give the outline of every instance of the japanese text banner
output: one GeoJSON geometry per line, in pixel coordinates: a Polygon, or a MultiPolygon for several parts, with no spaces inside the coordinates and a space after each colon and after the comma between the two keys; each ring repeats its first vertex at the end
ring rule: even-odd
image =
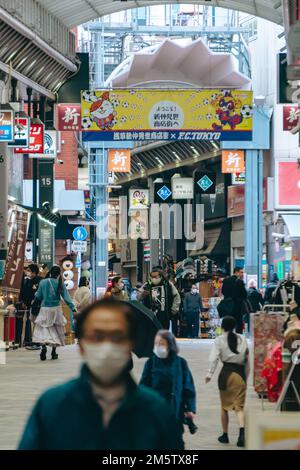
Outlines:
{"type": "Polygon", "coordinates": [[[82,128],[85,140],[147,140],[252,140],[252,107],[253,95],[252,91],[215,89],[211,90],[143,90],[137,89],[125,90],[114,90],[82,91],[82,128]]]}

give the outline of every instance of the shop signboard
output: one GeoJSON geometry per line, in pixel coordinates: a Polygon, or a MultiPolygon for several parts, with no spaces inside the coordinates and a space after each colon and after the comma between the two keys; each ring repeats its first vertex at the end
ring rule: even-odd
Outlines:
{"type": "Polygon", "coordinates": [[[16,113],[14,121],[14,141],[9,143],[8,142],[8,146],[13,147],[26,147],[26,149],[29,145],[30,120],[31,119],[27,116],[20,116],[16,113]]]}
{"type": "Polygon", "coordinates": [[[283,108],[283,130],[286,131],[290,131],[299,124],[300,114],[300,110],[298,106],[299,105],[284,105],[283,108]]]}
{"type": "Polygon", "coordinates": [[[182,140],[186,141],[201,140],[217,141],[224,140],[252,141],[252,114],[253,92],[242,90],[230,90],[214,89],[210,90],[146,89],[116,89],[111,91],[106,90],[88,91],[82,91],[82,130],[86,131],[84,136],[86,140],[130,141],[169,140],[173,141],[182,140]]]}
{"type": "Polygon", "coordinates": [[[242,173],[232,174],[232,185],[236,185],[245,184],[246,180],[246,175],[243,171],[242,173]]]}
{"type": "Polygon", "coordinates": [[[76,240],[72,241],[72,251],[76,253],[83,253],[87,252],[87,241],[79,241],[76,240]]]}
{"type": "Polygon", "coordinates": [[[13,110],[10,110],[0,109],[0,142],[9,142],[13,141],[14,135],[14,114],[13,110]]]}
{"type": "Polygon", "coordinates": [[[149,196],[149,190],[147,189],[130,189],[129,192],[129,208],[132,209],[147,209],[149,206],[149,201],[150,203],[149,196]]]}
{"type": "Polygon", "coordinates": [[[23,272],[25,256],[25,252],[27,229],[28,212],[17,211],[14,229],[9,245],[9,248],[6,261],[5,270],[2,283],[2,286],[12,290],[13,291],[19,291],[21,287],[23,272]]]}
{"type": "Polygon", "coordinates": [[[242,150],[223,150],[222,153],[222,173],[240,174],[245,172],[245,160],[244,151],[242,150]]]}
{"type": "Polygon", "coordinates": [[[171,181],[172,193],[172,198],[175,200],[182,200],[193,199],[194,197],[194,182],[193,178],[185,177],[184,178],[180,177],[173,177],[171,181]]]}
{"type": "Polygon", "coordinates": [[[81,104],[62,104],[64,103],[56,105],[57,115],[56,128],[60,131],[73,131],[77,132],[81,131],[81,104]]]}
{"type": "Polygon", "coordinates": [[[245,207],[245,186],[243,185],[236,185],[234,186],[229,186],[228,188],[227,199],[227,209],[228,215],[227,213],[228,218],[236,217],[244,215],[245,207]]]}
{"type": "Polygon", "coordinates": [[[276,209],[293,209],[300,210],[300,177],[299,164],[296,159],[290,159],[282,160],[284,159],[275,161],[275,201],[276,209]]]}
{"type": "Polygon", "coordinates": [[[57,156],[57,131],[53,130],[45,130],[44,137],[44,155],[42,155],[46,158],[56,158],[57,156]]]}
{"type": "Polygon", "coordinates": [[[166,203],[172,201],[172,193],[171,184],[169,183],[165,183],[159,182],[161,183],[154,183],[154,202],[157,203],[166,203]]]}
{"type": "Polygon", "coordinates": [[[130,213],[130,224],[128,232],[130,240],[135,240],[140,238],[143,239],[148,239],[148,210],[132,210],[130,213]]]}
{"type": "Polygon", "coordinates": [[[114,173],[118,172],[125,173],[129,173],[131,169],[131,153],[130,149],[109,149],[108,152],[108,171],[114,173]]]}
{"type": "Polygon", "coordinates": [[[15,153],[20,154],[44,154],[44,124],[38,120],[32,119],[30,126],[30,142],[28,148],[22,147],[15,148],[15,153]]]}
{"type": "Polygon", "coordinates": [[[6,144],[0,142],[0,257],[5,259],[6,255],[8,235],[8,202],[7,204],[8,196],[8,158],[6,144]]]}
{"type": "MultiPolygon", "coordinates": [[[[48,202],[51,209],[53,208],[54,198],[54,181],[53,164],[51,160],[39,160],[38,166],[39,170],[39,207],[42,207],[43,203],[48,202]]],[[[41,220],[38,225],[39,251],[39,260],[40,264],[46,264],[49,266],[54,263],[54,227],[41,220]]]]}
{"type": "Polygon", "coordinates": [[[216,190],[216,173],[209,171],[197,171],[194,176],[195,180],[194,178],[195,193],[202,194],[215,194],[216,190]]]}

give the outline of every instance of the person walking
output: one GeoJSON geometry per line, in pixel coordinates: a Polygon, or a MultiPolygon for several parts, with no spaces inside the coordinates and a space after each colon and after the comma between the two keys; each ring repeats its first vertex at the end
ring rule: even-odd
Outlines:
{"type": "Polygon", "coordinates": [[[40,358],[42,361],[46,361],[47,351],[47,345],[52,347],[51,358],[54,360],[58,358],[56,351],[56,346],[65,346],[65,326],[67,321],[63,315],[62,308],[60,304],[61,297],[73,313],[77,311],[72,301],[62,280],[61,274],[61,270],[59,266],[53,266],[48,273],[48,277],[40,282],[39,287],[36,293],[34,302],[40,302],[41,306],[40,310],[34,322],[33,342],[42,344],[42,348],[40,358]]]}
{"type": "Polygon", "coordinates": [[[139,300],[140,291],[143,285],[141,282],[137,282],[136,285],[137,286],[133,288],[130,294],[130,300],[136,301],[139,300]]]}
{"type": "Polygon", "coordinates": [[[140,383],[153,389],[161,395],[171,406],[183,433],[183,424],[188,420],[192,424],[196,411],[196,393],[193,378],[191,372],[185,359],[177,355],[179,352],[175,337],[169,330],[161,330],[156,334],[154,345],[153,354],[145,364],[140,383]]]}
{"type": "Polygon", "coordinates": [[[273,273],[271,277],[270,281],[267,285],[264,298],[264,303],[266,304],[270,304],[274,303],[274,294],[277,288],[279,283],[279,279],[277,273],[273,273]]]}
{"type": "Polygon", "coordinates": [[[247,303],[247,293],[244,282],[244,271],[242,268],[236,267],[233,275],[224,279],[222,289],[222,293],[224,297],[224,300],[231,299],[232,301],[232,311],[227,313],[227,315],[231,315],[235,318],[236,322],[236,332],[242,335],[243,331],[243,321],[244,315],[247,315],[249,313],[247,303]]]}
{"type": "Polygon", "coordinates": [[[199,338],[199,329],[200,319],[199,315],[203,309],[202,300],[196,285],[193,284],[190,291],[186,293],[184,298],[183,305],[184,316],[186,317],[187,321],[187,332],[189,338],[199,338]]]}
{"type": "Polygon", "coordinates": [[[101,450],[112,451],[127,450],[131,451],[138,450],[154,451],[159,450],[183,450],[182,436],[174,414],[159,394],[143,386],[137,386],[130,374],[129,369],[130,358],[139,334],[139,320],[128,304],[108,297],[88,306],[78,317],[76,325],[76,335],[79,340],[80,352],[84,362],[80,376],[45,392],[38,400],[25,427],[19,446],[19,450],[101,450]]]}
{"type": "Polygon", "coordinates": [[[264,300],[262,294],[258,291],[257,286],[257,285],[254,279],[251,279],[248,286],[247,297],[248,301],[251,308],[251,313],[255,313],[261,310],[264,303],[264,300]]]}
{"type": "Polygon", "coordinates": [[[174,284],[165,278],[161,267],[156,267],[152,269],[148,282],[143,285],[139,298],[143,303],[147,307],[154,312],[164,329],[169,329],[171,320],[173,316],[176,316],[179,311],[181,300],[179,293],[174,284]]]}
{"type": "Polygon", "coordinates": [[[84,276],[80,278],[78,287],[76,291],[75,292],[73,299],[74,305],[75,305],[78,312],[82,311],[84,308],[88,306],[91,301],[91,294],[89,286],[89,282],[88,278],[84,276]]]}
{"type": "Polygon", "coordinates": [[[124,283],[121,276],[117,276],[112,279],[112,284],[110,288],[106,291],[105,298],[113,297],[111,298],[118,300],[128,301],[129,299],[127,292],[126,292],[124,283]]]}
{"type": "Polygon", "coordinates": [[[25,331],[24,338],[24,345],[26,345],[26,349],[39,350],[41,347],[32,343],[32,337],[30,315],[30,309],[36,293],[38,289],[41,278],[39,275],[39,266],[34,263],[28,265],[24,272],[24,276],[19,296],[19,301],[17,305],[16,339],[16,344],[21,344],[22,340],[22,333],[23,327],[24,315],[26,315],[25,331]],[[18,311],[22,312],[19,318],[18,311]]]}
{"type": "Polygon", "coordinates": [[[219,360],[224,363],[218,379],[218,384],[221,402],[221,418],[223,433],[217,440],[221,443],[229,443],[228,433],[229,419],[228,411],[234,410],[236,414],[240,429],[237,444],[238,447],[244,447],[245,443],[245,427],[244,408],[246,396],[247,382],[247,378],[249,373],[248,346],[246,338],[242,335],[235,333],[236,321],[232,316],[225,316],[222,321],[222,326],[223,334],[216,339],[209,359],[209,368],[206,377],[206,384],[210,381],[217,367],[219,360]]]}

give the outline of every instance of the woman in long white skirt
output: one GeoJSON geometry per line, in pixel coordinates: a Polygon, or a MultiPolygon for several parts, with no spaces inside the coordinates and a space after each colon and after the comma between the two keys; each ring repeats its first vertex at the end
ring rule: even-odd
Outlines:
{"type": "Polygon", "coordinates": [[[77,311],[68,292],[62,280],[60,266],[53,266],[50,271],[47,278],[41,281],[38,289],[35,295],[36,300],[41,302],[41,307],[38,315],[35,320],[35,325],[33,335],[33,342],[42,344],[42,348],[40,356],[42,361],[46,360],[47,352],[47,345],[52,347],[51,359],[57,359],[56,346],[65,346],[65,327],[67,321],[63,314],[62,308],[60,304],[61,297],[72,311],[73,312],[77,311]]]}

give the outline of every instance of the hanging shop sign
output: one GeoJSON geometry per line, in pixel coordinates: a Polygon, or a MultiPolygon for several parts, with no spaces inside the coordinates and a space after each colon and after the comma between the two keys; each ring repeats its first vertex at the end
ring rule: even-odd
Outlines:
{"type": "Polygon", "coordinates": [[[118,172],[126,173],[130,172],[131,168],[131,154],[130,149],[110,149],[108,152],[108,171],[113,173],[118,172]]]}
{"type": "Polygon", "coordinates": [[[245,184],[246,180],[246,175],[243,171],[242,173],[236,173],[238,174],[233,173],[232,176],[232,185],[236,185],[245,184]]]}
{"type": "Polygon", "coordinates": [[[44,137],[44,157],[49,158],[56,158],[57,156],[57,131],[53,130],[45,130],[44,137]]]}
{"type": "MultiPolygon", "coordinates": [[[[53,164],[50,160],[40,160],[38,161],[39,184],[39,207],[42,207],[45,202],[48,202],[51,209],[53,208],[54,200],[54,175],[53,164]]],[[[53,265],[54,261],[54,227],[42,220],[40,220],[38,226],[39,250],[38,256],[40,264],[46,264],[49,266],[53,265]]]]}
{"type": "Polygon", "coordinates": [[[283,160],[281,161],[276,161],[275,166],[275,199],[276,209],[300,209],[300,169],[299,164],[297,160],[283,160]]]}
{"type": "Polygon", "coordinates": [[[172,193],[171,184],[167,183],[154,183],[154,202],[157,203],[164,203],[172,201],[172,193]]]}
{"type": "Polygon", "coordinates": [[[171,185],[172,189],[172,198],[175,199],[193,199],[194,197],[194,183],[193,178],[180,178],[182,177],[175,178],[177,177],[173,178],[172,179],[171,185]]]}
{"type": "Polygon", "coordinates": [[[16,113],[14,121],[14,141],[9,143],[8,142],[8,146],[13,147],[28,147],[29,145],[30,120],[31,119],[27,116],[20,116],[16,113]]]}
{"type": "Polygon", "coordinates": [[[298,106],[299,105],[284,105],[283,108],[283,130],[285,131],[289,131],[291,130],[298,125],[300,117],[300,110],[298,106]]]}
{"type": "Polygon", "coordinates": [[[201,171],[197,171],[195,174],[194,187],[195,185],[195,192],[199,194],[215,194],[216,190],[216,173],[212,172],[201,171]]]}
{"type": "Polygon", "coordinates": [[[147,189],[130,189],[129,192],[129,208],[132,209],[147,209],[149,205],[150,200],[149,199],[149,190],[147,189]]]}
{"type": "Polygon", "coordinates": [[[143,239],[148,239],[148,210],[132,210],[130,214],[130,224],[128,232],[129,236],[131,240],[135,240],[140,238],[143,239]]]}
{"type": "Polygon", "coordinates": [[[85,140],[143,141],[154,140],[208,140],[212,141],[227,140],[252,140],[252,112],[253,92],[240,90],[223,90],[219,89],[207,90],[156,90],[152,89],[136,90],[121,89],[111,91],[103,90],[82,92],[82,130],[86,131],[85,140]]]}
{"type": "Polygon", "coordinates": [[[8,158],[6,144],[0,142],[0,248],[1,258],[5,258],[7,248],[8,234],[8,179],[8,158]]]}
{"type": "Polygon", "coordinates": [[[228,187],[227,198],[228,202],[227,206],[228,218],[230,218],[244,215],[245,207],[245,188],[244,184],[239,186],[230,186],[228,187]]]}
{"type": "Polygon", "coordinates": [[[6,110],[0,109],[0,142],[12,142],[14,138],[14,114],[13,110],[6,110]]]}
{"type": "Polygon", "coordinates": [[[30,130],[30,142],[28,148],[24,147],[25,148],[15,148],[15,153],[20,154],[44,154],[44,124],[39,120],[31,119],[30,130]]]}
{"type": "Polygon", "coordinates": [[[56,126],[57,130],[62,131],[81,131],[81,104],[59,104],[56,106],[57,112],[57,117],[56,126]]]}
{"type": "Polygon", "coordinates": [[[28,213],[26,212],[17,211],[16,215],[15,226],[13,234],[10,242],[9,247],[2,284],[2,286],[15,291],[20,289],[23,275],[24,262],[25,258],[25,252],[27,228],[28,213]]]}
{"type": "Polygon", "coordinates": [[[238,174],[245,172],[245,164],[244,151],[242,150],[223,150],[222,153],[222,173],[228,173],[235,174],[240,173],[238,174]]]}

